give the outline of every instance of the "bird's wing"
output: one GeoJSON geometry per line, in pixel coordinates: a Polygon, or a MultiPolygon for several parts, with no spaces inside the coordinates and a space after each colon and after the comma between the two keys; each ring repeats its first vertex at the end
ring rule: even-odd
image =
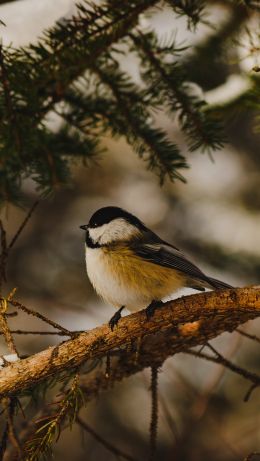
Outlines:
{"type": "Polygon", "coordinates": [[[134,249],[135,254],[152,263],[177,270],[187,275],[187,278],[195,279],[206,282],[211,285],[211,280],[194,264],[185,257],[179,250],[163,241],[157,241],[159,242],[148,243],[140,242],[134,246],[133,251],[134,249]]]}

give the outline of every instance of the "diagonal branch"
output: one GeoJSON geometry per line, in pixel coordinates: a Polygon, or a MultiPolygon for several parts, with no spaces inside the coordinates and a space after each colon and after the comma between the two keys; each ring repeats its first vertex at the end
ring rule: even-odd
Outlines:
{"type": "Polygon", "coordinates": [[[76,420],[77,424],[85,431],[90,434],[91,434],[94,439],[98,442],[102,444],[103,446],[117,457],[119,457],[119,459],[124,459],[128,461],[135,461],[135,459],[131,456],[127,454],[113,445],[111,442],[106,440],[101,436],[80,417],[78,416],[77,415],[76,420]]]}
{"type": "Polygon", "coordinates": [[[3,369],[0,374],[0,397],[6,396],[21,392],[39,382],[64,370],[69,371],[90,359],[101,359],[109,353],[119,354],[116,372],[107,379],[107,386],[139,371],[148,366],[160,366],[166,358],[178,352],[185,351],[191,347],[203,344],[225,331],[234,331],[238,325],[260,316],[260,289],[255,288],[244,288],[210,292],[184,297],[168,302],[154,313],[154,317],[147,322],[144,311],[136,313],[121,320],[117,329],[113,333],[106,324],[89,331],[79,334],[75,339],[71,339],[62,343],[58,346],[51,347],[28,358],[19,361],[3,369]],[[136,343],[138,343],[138,355],[136,351],[136,343]]]}

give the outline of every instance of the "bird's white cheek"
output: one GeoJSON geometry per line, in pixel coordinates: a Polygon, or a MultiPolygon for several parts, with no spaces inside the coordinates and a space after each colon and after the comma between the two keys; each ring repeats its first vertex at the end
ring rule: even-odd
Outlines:
{"type": "Polygon", "coordinates": [[[101,245],[105,245],[115,241],[128,240],[132,238],[140,235],[140,231],[134,226],[128,223],[124,219],[119,218],[114,220],[111,222],[103,225],[96,228],[89,228],[89,235],[92,241],[101,245]]]}
{"type": "Polygon", "coordinates": [[[88,230],[90,239],[94,242],[99,242],[99,241],[102,236],[105,230],[104,227],[105,226],[101,226],[97,228],[91,228],[88,230]]]}

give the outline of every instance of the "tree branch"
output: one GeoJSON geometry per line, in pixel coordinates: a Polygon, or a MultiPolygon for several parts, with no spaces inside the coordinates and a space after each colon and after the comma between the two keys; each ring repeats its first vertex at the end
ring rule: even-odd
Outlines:
{"type": "MultiPolygon", "coordinates": [[[[109,353],[118,355],[117,370],[107,378],[107,386],[101,380],[100,387],[107,387],[112,382],[120,380],[143,369],[148,366],[160,366],[166,358],[175,353],[187,350],[188,348],[203,344],[225,331],[234,331],[238,325],[260,316],[260,289],[255,288],[244,288],[210,292],[184,297],[168,302],[156,311],[152,319],[147,322],[144,310],[122,319],[113,333],[106,324],[89,331],[79,334],[75,339],[71,339],[62,343],[58,346],[51,347],[26,359],[20,360],[4,368],[0,374],[0,397],[12,395],[21,392],[39,382],[61,371],[70,370],[83,364],[86,360],[101,359],[109,353]]],[[[93,390],[89,389],[90,394],[96,392],[93,384],[93,390]]]]}

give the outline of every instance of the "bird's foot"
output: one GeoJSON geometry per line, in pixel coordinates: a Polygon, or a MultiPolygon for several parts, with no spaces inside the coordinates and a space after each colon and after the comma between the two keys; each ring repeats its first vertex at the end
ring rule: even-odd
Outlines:
{"type": "Polygon", "coordinates": [[[121,308],[116,311],[116,312],[109,321],[109,325],[112,331],[113,331],[114,328],[118,323],[121,317],[121,312],[124,308],[124,306],[121,307],[121,308]]]}
{"type": "Polygon", "coordinates": [[[145,310],[146,313],[146,317],[148,321],[152,316],[153,316],[156,309],[163,306],[165,304],[161,301],[152,301],[145,310]]]}

